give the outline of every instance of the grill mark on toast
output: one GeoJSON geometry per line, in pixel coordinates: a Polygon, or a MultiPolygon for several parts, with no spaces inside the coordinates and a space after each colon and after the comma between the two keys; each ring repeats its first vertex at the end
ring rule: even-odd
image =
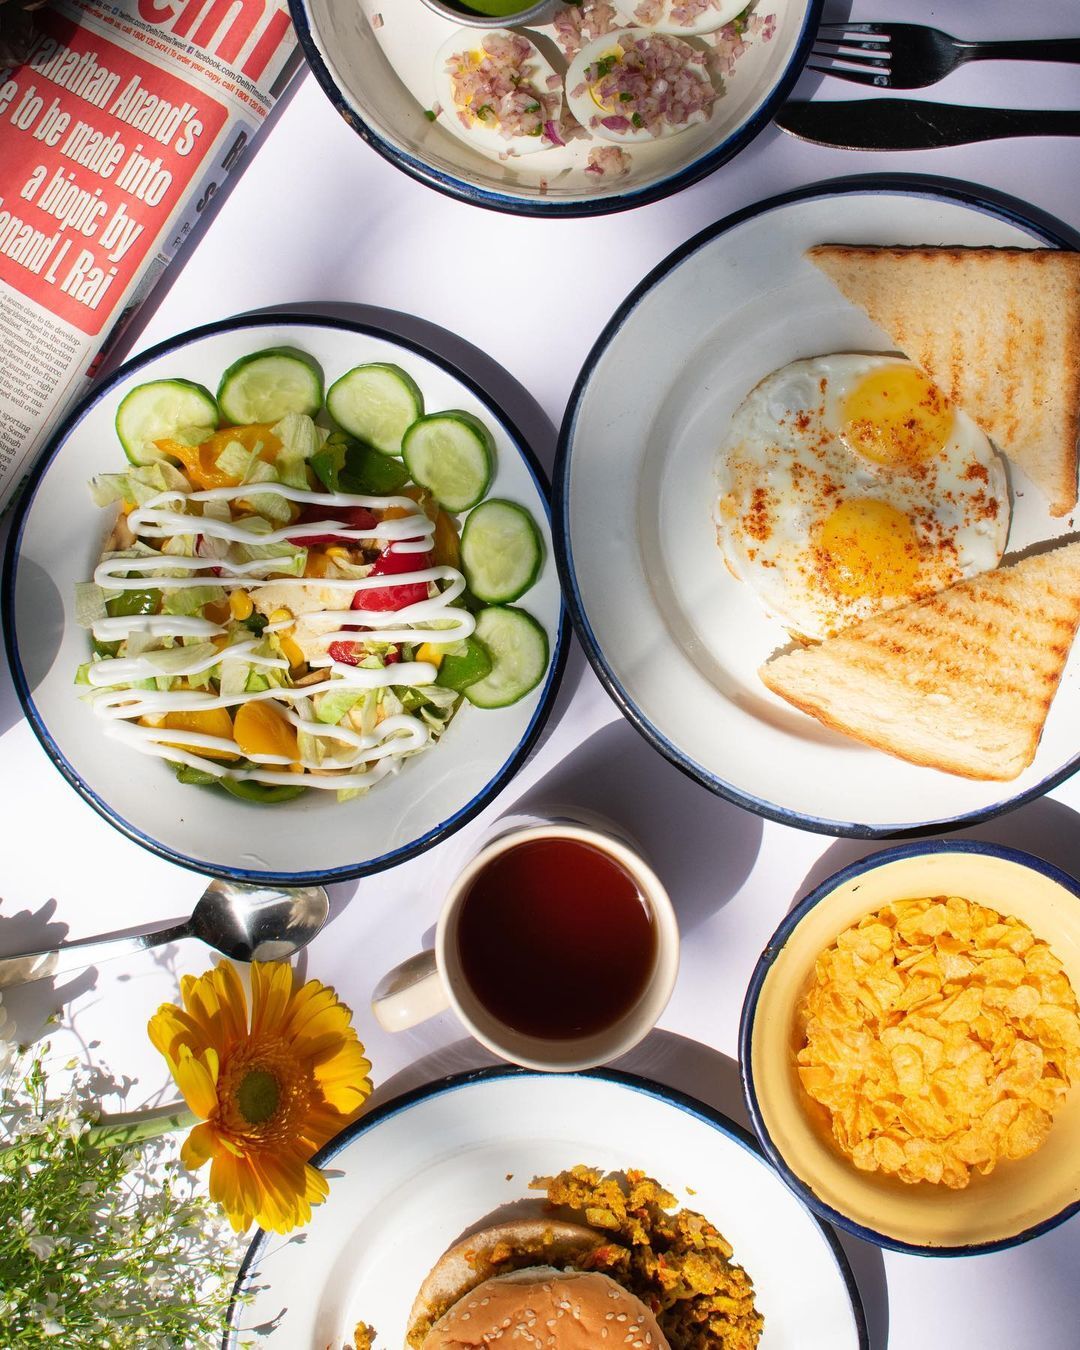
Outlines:
{"type": "Polygon", "coordinates": [[[1053,516],[1065,516],[1077,503],[1078,435],[1080,431],[1080,254],[1050,249],[927,248],[820,245],[807,255],[908,354],[1021,467],[1047,497],[1053,516]]]}
{"type": "Polygon", "coordinates": [[[888,612],[817,646],[776,658],[758,672],[766,685],[797,707],[828,726],[912,762],[973,778],[1005,780],[1016,777],[1033,759],[1080,622],[1080,543],[1071,543],[1049,554],[1034,555],[985,576],[965,581],[929,599],[888,612]]]}

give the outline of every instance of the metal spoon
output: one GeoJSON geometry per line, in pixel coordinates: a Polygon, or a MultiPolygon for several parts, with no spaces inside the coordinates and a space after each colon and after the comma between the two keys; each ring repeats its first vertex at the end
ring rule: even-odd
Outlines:
{"type": "Polygon", "coordinates": [[[194,936],[228,957],[240,961],[285,959],[308,944],[325,923],[330,909],[327,894],[321,886],[286,889],[215,880],[209,883],[188,921],[140,935],[92,938],[61,945],[58,949],[27,953],[0,959],[0,987],[40,980],[194,936]]]}

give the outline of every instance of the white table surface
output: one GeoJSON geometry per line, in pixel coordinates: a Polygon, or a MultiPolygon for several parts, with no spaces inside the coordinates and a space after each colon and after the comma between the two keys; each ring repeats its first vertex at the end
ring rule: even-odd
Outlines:
{"type": "MultiPolygon", "coordinates": [[[[424,335],[472,369],[523,427],[550,467],[557,427],[577,369],[612,310],[647,271],[697,230],[750,202],[816,180],[865,172],[929,173],[986,184],[1029,201],[1080,229],[1080,139],[1023,140],[904,155],[846,153],[804,145],[769,127],[735,162],[678,196],[633,212],[583,222],[519,219],[476,210],[435,194],[393,169],[347,128],[310,77],[300,84],[138,338],[140,348],[192,326],[252,308],[331,301],[401,311],[447,330],[424,335]],[[460,340],[484,350],[493,340],[487,307],[468,301],[504,284],[525,298],[504,309],[494,351],[502,372],[460,340]]],[[[352,1005],[379,1084],[396,1088],[483,1060],[449,1015],[395,1038],[376,1027],[366,1002],[381,972],[429,940],[446,883],[486,827],[518,802],[570,801],[603,810],[639,836],[674,895],[685,937],[681,977],[660,1029],[635,1055],[632,1064],[745,1120],[733,1057],[743,989],[759,952],[784,911],[816,881],[879,845],[839,841],[763,822],[697,787],[662,760],[619,716],[575,645],[545,741],[522,773],[479,819],[426,855],[372,879],[333,887],[333,920],[307,952],[307,972],[333,984],[352,1005]]],[[[6,668],[0,674],[0,953],[108,931],[158,926],[188,912],[202,888],[198,878],[128,843],[67,788],[23,722],[6,668]]],[[[845,1240],[866,1300],[875,1350],[967,1350],[1071,1350],[1080,1343],[1080,1219],[1010,1252],[964,1260],[921,1259],[885,1253],[845,1240]]],[[[64,1003],[71,1028],[53,1035],[58,1048],[107,1067],[124,1088],[105,1103],[116,1110],[160,1099],[169,1087],[142,1028],[160,1001],[176,996],[178,974],[209,967],[206,950],[189,943],[47,986],[4,994],[27,1036],[50,1006],[64,1003]]],[[[895,3],[895,17],[929,22],[968,37],[1065,36],[1080,32],[1077,0],[1052,0],[1018,9],[1011,0],[946,0],[937,6],[895,3]]],[[[1077,67],[970,65],[922,97],[1013,106],[1080,107],[1077,67]]],[[[1045,799],[967,834],[1027,848],[1080,875],[1080,781],[1072,781],[1045,799]]],[[[856,0],[853,19],[887,18],[890,6],[856,0]]],[[[819,96],[859,97],[858,88],[829,79],[819,96]]],[[[820,77],[804,76],[798,94],[817,93],[820,77]]],[[[848,5],[832,5],[827,17],[844,17],[848,5]]]]}

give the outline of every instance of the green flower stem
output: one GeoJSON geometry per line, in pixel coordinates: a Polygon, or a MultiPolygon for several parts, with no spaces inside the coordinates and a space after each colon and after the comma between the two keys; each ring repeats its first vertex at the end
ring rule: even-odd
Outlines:
{"type": "MultiPolygon", "coordinates": [[[[131,1145],[190,1128],[200,1119],[181,1102],[175,1102],[169,1105],[149,1110],[102,1117],[81,1136],[86,1145],[97,1149],[131,1145]]],[[[0,1166],[22,1161],[29,1162],[38,1160],[42,1142],[35,1135],[15,1143],[0,1147],[0,1166]]]]}
{"type": "Polygon", "coordinates": [[[151,1110],[102,1117],[85,1135],[86,1143],[96,1148],[125,1146],[190,1128],[199,1122],[199,1118],[180,1101],[151,1110]]]}

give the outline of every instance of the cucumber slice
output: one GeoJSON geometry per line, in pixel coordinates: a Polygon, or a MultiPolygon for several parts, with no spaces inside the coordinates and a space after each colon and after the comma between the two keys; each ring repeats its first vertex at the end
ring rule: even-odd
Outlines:
{"type": "Polygon", "coordinates": [[[423,395],[415,382],[402,368],[392,364],[372,363],[355,367],[337,380],[327,392],[327,408],[335,422],[346,432],[386,455],[400,456],[403,436],[408,427],[424,413],[423,395]]]}
{"type": "Polygon", "coordinates": [[[315,416],[323,405],[323,379],[321,369],[314,360],[301,352],[286,348],[273,348],[254,353],[235,362],[225,372],[218,387],[218,403],[229,424],[276,423],[290,412],[315,416]]]}
{"type": "Polygon", "coordinates": [[[467,516],[461,540],[462,567],[471,591],[479,599],[492,603],[507,603],[523,595],[535,582],[542,566],[543,546],[541,535],[530,513],[523,506],[501,499],[490,499],[478,506],[467,516]]]}
{"type": "Polygon", "coordinates": [[[466,639],[466,651],[460,655],[447,654],[443,657],[435,683],[441,687],[450,689],[456,692],[462,692],[469,686],[486,677],[491,673],[493,664],[491,658],[484,647],[472,636],[466,639]]]}
{"type": "Polygon", "coordinates": [[[476,417],[466,411],[453,410],[418,418],[408,429],[401,444],[404,461],[414,482],[428,489],[445,510],[456,512],[468,510],[481,501],[490,486],[494,457],[494,441],[488,428],[476,417]]]}
{"type": "Polygon", "coordinates": [[[546,673],[549,659],[549,647],[545,631],[531,615],[519,608],[498,606],[483,609],[478,616],[475,637],[486,649],[492,659],[492,669],[488,675],[464,689],[464,697],[477,707],[491,709],[508,706],[518,701],[538,685],[546,673]]]}
{"type": "Polygon", "coordinates": [[[218,408],[212,395],[204,386],[182,379],[152,381],[138,386],[129,392],[120,403],[115,420],[116,431],[129,461],[137,465],[149,464],[167,458],[153,442],[166,438],[196,443],[216,430],[220,420],[218,408]]]}

